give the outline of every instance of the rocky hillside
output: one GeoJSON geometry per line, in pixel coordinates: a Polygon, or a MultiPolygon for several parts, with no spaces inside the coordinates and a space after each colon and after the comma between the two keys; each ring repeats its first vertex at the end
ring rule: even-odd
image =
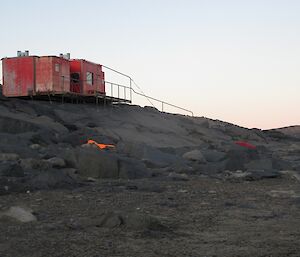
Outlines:
{"type": "Polygon", "coordinates": [[[243,173],[246,179],[255,179],[266,176],[276,177],[284,170],[300,171],[300,143],[297,133],[286,133],[294,128],[272,131],[264,131],[256,129],[247,129],[223,122],[202,117],[191,117],[160,112],[154,108],[124,105],[115,105],[106,107],[89,104],[75,104],[30,100],[8,99],[2,97],[0,101],[0,163],[1,184],[0,193],[4,194],[14,191],[22,191],[47,188],[63,187],[67,186],[72,187],[87,179],[108,178],[120,178],[131,179],[162,176],[183,176],[187,174],[205,174],[211,176],[242,176],[236,172],[243,173]],[[89,139],[106,144],[113,144],[115,148],[106,150],[102,150],[94,145],[86,145],[89,139]],[[236,143],[241,141],[254,147],[253,149],[236,143]]]}
{"type": "Polygon", "coordinates": [[[299,125],[297,126],[293,126],[287,127],[276,129],[276,131],[278,131],[286,135],[293,136],[291,137],[296,137],[300,139],[300,127],[299,125]]]}
{"type": "Polygon", "coordinates": [[[117,105],[104,107],[91,104],[76,104],[31,100],[7,99],[0,96],[0,257],[116,256],[145,257],[162,256],[271,256],[275,257],[288,256],[299,257],[300,173],[300,140],[292,128],[265,131],[254,129],[250,130],[227,123],[200,117],[190,117],[159,112],[154,108],[124,105],[117,105]],[[100,149],[107,144],[113,146],[106,149],[100,149]]]}

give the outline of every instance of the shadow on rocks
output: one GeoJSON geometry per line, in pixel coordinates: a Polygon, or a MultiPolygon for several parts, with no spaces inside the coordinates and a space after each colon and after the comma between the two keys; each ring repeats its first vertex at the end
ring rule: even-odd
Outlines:
{"type": "Polygon", "coordinates": [[[29,188],[31,190],[35,190],[54,189],[71,189],[77,186],[79,186],[79,183],[73,179],[73,178],[63,171],[62,170],[58,170],[52,169],[54,170],[50,170],[42,172],[36,175],[31,177],[28,182],[29,188]]]}
{"type": "Polygon", "coordinates": [[[253,160],[255,160],[259,159],[259,155],[257,151],[254,149],[248,149],[237,146],[236,146],[227,152],[226,157],[227,161],[226,162],[225,169],[228,170],[232,171],[241,170],[245,170],[245,164],[253,160]]]}
{"type": "Polygon", "coordinates": [[[107,151],[98,149],[92,146],[88,147],[78,147],[74,150],[70,149],[67,152],[64,157],[68,165],[70,165],[78,170],[78,174],[84,177],[88,177],[106,179],[117,179],[121,178],[126,179],[134,179],[151,177],[152,173],[150,172],[142,161],[135,159],[122,156],[114,152],[107,151]]]}
{"type": "Polygon", "coordinates": [[[126,213],[122,212],[109,211],[102,213],[97,217],[93,217],[88,219],[80,220],[73,223],[79,228],[81,228],[89,226],[93,226],[101,228],[112,229],[117,229],[117,228],[129,231],[133,231],[145,233],[150,231],[157,232],[169,232],[171,231],[170,227],[164,224],[158,217],[144,213],[138,212],[130,212],[126,213]]]}

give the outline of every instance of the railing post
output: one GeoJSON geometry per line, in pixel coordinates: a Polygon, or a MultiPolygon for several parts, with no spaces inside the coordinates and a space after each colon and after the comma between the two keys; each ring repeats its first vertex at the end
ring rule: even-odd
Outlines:
{"type": "Polygon", "coordinates": [[[113,84],[111,82],[111,97],[113,97],[113,84]]]}
{"type": "Polygon", "coordinates": [[[63,81],[62,86],[62,104],[64,104],[64,92],[65,94],[64,87],[65,78],[63,75],[62,77],[63,81]]]}
{"type": "Polygon", "coordinates": [[[164,110],[164,102],[160,102],[162,103],[162,113],[164,110]]]}
{"type": "Polygon", "coordinates": [[[132,80],[130,77],[130,101],[132,104],[132,80]]]}

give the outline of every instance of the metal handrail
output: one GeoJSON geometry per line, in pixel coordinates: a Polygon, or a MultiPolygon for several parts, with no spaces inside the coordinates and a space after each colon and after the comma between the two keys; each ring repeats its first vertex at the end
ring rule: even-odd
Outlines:
{"type": "Polygon", "coordinates": [[[181,107],[167,102],[144,94],[138,92],[133,88],[115,83],[107,81],[104,82],[112,85],[110,86],[115,85],[119,87],[117,88],[122,87],[125,89],[128,89],[136,94],[150,99],[154,101],[156,101],[160,103],[162,108],[162,113],[164,110],[164,105],[167,105],[181,110],[186,112],[190,113],[193,118],[194,114],[192,111],[191,111],[181,107]]]}
{"type": "Polygon", "coordinates": [[[132,87],[132,83],[133,79],[128,75],[114,69],[104,65],[102,65],[102,67],[112,71],[118,74],[126,77],[129,78],[130,84],[130,100],[132,103],[132,89],[131,91],[132,87]]]}
{"type": "Polygon", "coordinates": [[[154,106],[150,100],[150,99],[154,101],[160,102],[162,107],[162,111],[164,111],[164,105],[166,105],[182,110],[191,114],[193,118],[194,114],[192,111],[191,111],[181,107],[175,105],[149,96],[145,94],[144,93],[138,86],[132,78],[128,75],[121,72],[117,70],[104,65],[102,65],[102,67],[112,71],[120,75],[127,77],[130,81],[130,87],[128,87],[123,85],[119,85],[119,84],[106,81],[105,82],[120,86],[131,89],[130,90],[130,102],[132,102],[132,92],[134,92],[136,94],[144,97],[154,106]],[[139,88],[142,93],[137,92],[132,86],[132,82],[133,83],[139,88]]]}
{"type": "Polygon", "coordinates": [[[138,92],[136,92],[132,87],[132,90],[135,94],[143,96],[150,99],[161,103],[162,105],[162,113],[164,110],[164,105],[166,105],[182,110],[187,112],[191,114],[192,118],[194,115],[195,114],[191,111],[181,107],[175,105],[164,101],[162,100],[157,99],[138,92]]]}

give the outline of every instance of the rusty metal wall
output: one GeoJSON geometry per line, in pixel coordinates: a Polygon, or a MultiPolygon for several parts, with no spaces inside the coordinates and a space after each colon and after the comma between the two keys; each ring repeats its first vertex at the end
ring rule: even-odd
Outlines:
{"type": "Polygon", "coordinates": [[[69,61],[63,58],[52,56],[43,56],[36,59],[36,93],[42,94],[51,92],[52,93],[65,93],[69,92],[70,88],[70,66],[69,61]]]}
{"type": "Polygon", "coordinates": [[[27,57],[22,57],[6,58],[2,59],[3,81],[3,94],[8,97],[25,96],[32,95],[34,92],[35,80],[34,71],[35,59],[38,57],[32,56],[27,57]]]}
{"type": "MultiPolygon", "coordinates": [[[[96,92],[105,93],[104,74],[102,70],[102,66],[85,60],[71,60],[71,74],[74,73],[78,73],[80,76],[80,93],[84,94],[85,95],[92,95],[96,93],[96,92]],[[93,82],[94,83],[90,84],[87,78],[87,73],[89,72],[93,74],[93,82]]],[[[75,92],[77,91],[78,93],[78,89],[79,85],[72,85],[72,82],[71,84],[71,88],[73,88],[75,92]]]]}
{"type": "Polygon", "coordinates": [[[2,63],[3,73],[3,94],[8,97],[25,96],[40,94],[62,94],[70,92],[79,93],[83,95],[93,95],[96,93],[105,93],[104,73],[101,65],[84,60],[68,60],[62,57],[50,56],[44,56],[40,57],[36,56],[4,58],[2,63]],[[71,79],[71,74],[75,72],[79,74],[79,80],[75,84],[71,79]],[[91,83],[87,77],[87,73],[93,74],[93,82],[91,83]]]}

